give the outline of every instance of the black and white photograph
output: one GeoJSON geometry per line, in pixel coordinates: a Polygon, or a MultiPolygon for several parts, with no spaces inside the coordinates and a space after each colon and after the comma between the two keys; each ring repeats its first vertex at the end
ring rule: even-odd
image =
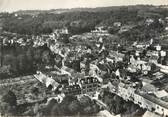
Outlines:
{"type": "Polygon", "coordinates": [[[168,0],[0,0],[0,117],[61,117],[168,117],[168,0]]]}

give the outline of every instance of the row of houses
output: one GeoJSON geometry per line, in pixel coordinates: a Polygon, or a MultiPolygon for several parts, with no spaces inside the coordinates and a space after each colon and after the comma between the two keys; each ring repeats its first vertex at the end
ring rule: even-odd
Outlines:
{"type": "MultiPolygon", "coordinates": [[[[137,89],[133,87],[133,84],[126,84],[121,82],[117,85],[119,86],[114,85],[111,83],[108,84],[108,86],[111,92],[116,94],[123,98],[124,100],[129,101],[127,100],[134,102],[134,104],[138,104],[141,108],[147,109],[149,111],[154,112],[158,114],[166,117],[167,115],[168,117],[168,102],[166,102],[156,97],[152,96],[152,94],[146,93],[144,91],[137,89]]],[[[159,94],[156,96],[168,96],[168,93],[167,93],[163,91],[158,91],[156,91],[158,92],[154,94],[159,94]],[[164,94],[166,95],[163,95],[163,92],[165,93],[164,94]]]]}

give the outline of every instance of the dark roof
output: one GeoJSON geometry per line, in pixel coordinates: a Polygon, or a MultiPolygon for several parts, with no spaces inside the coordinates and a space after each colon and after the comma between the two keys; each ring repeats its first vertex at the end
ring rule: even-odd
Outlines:
{"type": "Polygon", "coordinates": [[[167,86],[168,82],[167,75],[163,76],[161,78],[153,80],[151,84],[152,84],[157,87],[160,88],[165,88],[163,87],[167,86]]]}
{"type": "Polygon", "coordinates": [[[55,71],[51,71],[49,72],[43,72],[44,74],[50,77],[50,76],[57,82],[67,81],[69,77],[67,74],[63,74],[61,75],[54,72],[55,71]]]}
{"type": "Polygon", "coordinates": [[[79,81],[82,81],[83,80],[85,84],[96,83],[98,83],[98,79],[94,77],[87,77],[83,78],[79,81]]]}
{"type": "Polygon", "coordinates": [[[99,64],[97,65],[100,70],[103,71],[107,71],[108,70],[108,66],[105,64],[99,64]]]}
{"type": "Polygon", "coordinates": [[[53,77],[54,80],[58,82],[67,81],[68,81],[69,77],[68,75],[58,75],[55,77],[53,77]]]}
{"type": "Polygon", "coordinates": [[[137,92],[136,91],[137,94],[152,102],[161,106],[167,109],[168,109],[168,103],[155,97],[148,94],[144,94],[137,92]]]}
{"type": "Polygon", "coordinates": [[[77,85],[69,85],[65,86],[63,90],[66,92],[69,92],[77,90],[81,90],[80,86],[76,84],[77,85]]]}

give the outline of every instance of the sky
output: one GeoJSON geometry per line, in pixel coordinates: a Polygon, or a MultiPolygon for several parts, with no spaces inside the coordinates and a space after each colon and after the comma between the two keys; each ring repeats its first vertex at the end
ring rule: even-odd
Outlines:
{"type": "Polygon", "coordinates": [[[90,8],[98,7],[113,6],[130,5],[144,4],[153,5],[168,5],[168,0],[0,0],[0,12],[5,11],[11,12],[19,10],[37,10],[35,9],[44,10],[52,9],[65,8],[74,8],[79,7],[77,8],[92,7],[90,8]]]}

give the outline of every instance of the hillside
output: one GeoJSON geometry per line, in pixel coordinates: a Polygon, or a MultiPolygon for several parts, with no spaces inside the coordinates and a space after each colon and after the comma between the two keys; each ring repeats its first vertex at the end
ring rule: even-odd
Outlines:
{"type": "MultiPolygon", "coordinates": [[[[42,13],[51,13],[58,14],[68,12],[107,12],[112,10],[113,11],[118,10],[122,8],[129,8],[130,10],[135,9],[140,10],[144,9],[143,10],[153,11],[152,10],[156,9],[156,7],[157,6],[147,5],[135,5],[131,6],[117,6],[105,7],[89,8],[79,8],[63,9],[59,9],[43,10],[20,10],[13,13],[16,13],[20,15],[26,15],[24,14],[31,15],[36,15],[42,13]]],[[[168,8],[167,6],[158,6],[157,8],[168,8]]]]}
{"type": "Polygon", "coordinates": [[[71,34],[79,34],[87,32],[94,30],[95,26],[113,26],[114,22],[121,22],[123,26],[124,25],[133,25],[138,26],[139,24],[143,24],[144,21],[148,18],[158,19],[161,18],[163,19],[168,16],[168,9],[163,8],[154,6],[136,5],[138,6],[118,6],[110,7],[88,8],[83,8],[65,9],[47,10],[41,11],[41,10],[19,11],[6,15],[7,14],[4,15],[3,26],[4,31],[5,31],[22,34],[34,35],[47,34],[51,33],[54,29],[66,27],[68,28],[71,34]]]}

